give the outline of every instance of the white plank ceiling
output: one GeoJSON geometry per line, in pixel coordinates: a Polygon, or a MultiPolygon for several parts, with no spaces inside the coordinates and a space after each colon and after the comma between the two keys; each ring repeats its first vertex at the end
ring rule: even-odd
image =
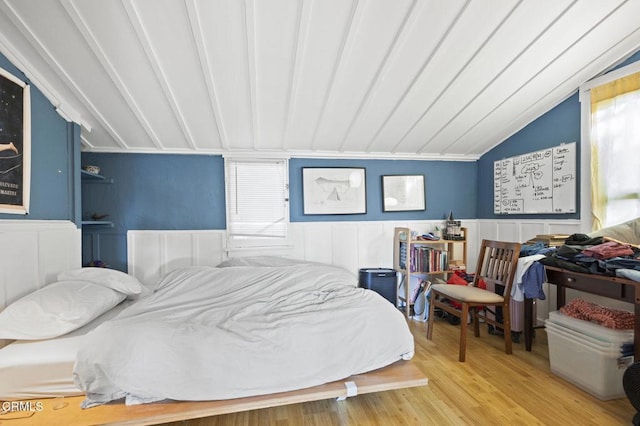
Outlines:
{"type": "Polygon", "coordinates": [[[65,118],[82,124],[83,150],[117,152],[248,153],[339,156],[475,159],[577,91],[580,84],[598,75],[640,49],[640,0],[129,0],[0,0],[0,51],[37,86],[65,118]]]}

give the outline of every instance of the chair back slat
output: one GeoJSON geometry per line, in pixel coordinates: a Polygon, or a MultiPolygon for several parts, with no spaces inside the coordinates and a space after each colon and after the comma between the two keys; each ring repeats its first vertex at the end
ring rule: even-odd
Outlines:
{"type": "Polygon", "coordinates": [[[504,286],[504,297],[509,297],[510,295],[520,250],[520,244],[516,243],[487,240],[483,240],[479,255],[478,264],[474,280],[473,285],[477,286],[481,279],[487,283],[489,288],[495,288],[495,284],[504,286]]]}

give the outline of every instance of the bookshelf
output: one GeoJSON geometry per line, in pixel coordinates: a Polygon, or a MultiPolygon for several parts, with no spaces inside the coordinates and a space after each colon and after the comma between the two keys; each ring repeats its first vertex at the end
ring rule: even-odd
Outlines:
{"type": "Polygon", "coordinates": [[[419,279],[433,275],[442,275],[445,279],[456,270],[465,270],[467,263],[467,228],[461,228],[463,239],[450,240],[444,239],[434,240],[422,239],[419,234],[406,227],[395,227],[394,232],[394,269],[401,274],[404,291],[398,291],[397,306],[404,306],[406,316],[410,318],[414,299],[411,287],[412,277],[419,279]]]}

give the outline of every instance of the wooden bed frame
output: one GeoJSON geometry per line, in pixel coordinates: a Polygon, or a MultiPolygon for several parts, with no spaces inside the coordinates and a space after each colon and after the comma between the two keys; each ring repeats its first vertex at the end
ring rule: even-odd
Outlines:
{"type": "MultiPolygon", "coordinates": [[[[346,387],[346,383],[354,382],[358,394],[362,394],[427,385],[427,379],[413,361],[399,361],[391,365],[375,371],[319,386],[288,392],[228,400],[193,402],[167,402],[129,406],[120,401],[84,410],[79,408],[84,396],[33,399],[29,401],[16,401],[17,407],[8,410],[5,403],[0,408],[0,424],[22,425],[27,424],[62,424],[66,425],[107,424],[155,424],[333,398],[342,398],[353,395],[353,386],[346,387]]],[[[11,247],[1,265],[10,265],[0,279],[0,309],[19,297],[54,281],[59,272],[80,267],[80,232],[73,223],[66,221],[0,221],[0,241],[3,247],[11,247]]],[[[221,261],[221,253],[211,253],[209,247],[220,237],[219,233],[209,232],[197,237],[161,232],[157,233],[142,233],[135,238],[129,236],[128,243],[130,273],[147,284],[156,282],[160,275],[181,266],[209,265],[213,266],[221,261]]]]}
{"type": "Polygon", "coordinates": [[[149,425],[258,409],[333,398],[341,399],[348,396],[347,383],[354,382],[358,394],[362,394],[428,385],[428,380],[412,361],[399,361],[389,366],[364,374],[352,376],[343,381],[338,381],[300,390],[252,397],[224,400],[193,402],[171,401],[132,406],[127,406],[120,402],[84,409],[79,408],[84,396],[31,400],[32,411],[26,410],[17,410],[0,415],[0,424],[4,420],[10,421],[10,425],[49,425],[53,424],[76,425],[99,424],[136,425],[149,425]]]}

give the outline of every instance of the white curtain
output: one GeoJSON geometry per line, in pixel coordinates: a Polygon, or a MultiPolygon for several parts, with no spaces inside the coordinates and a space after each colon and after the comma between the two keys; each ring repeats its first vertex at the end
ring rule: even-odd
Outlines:
{"type": "Polygon", "coordinates": [[[622,94],[616,95],[592,103],[592,126],[591,130],[592,156],[592,191],[594,223],[594,230],[620,223],[640,216],[640,89],[622,94]]]}

